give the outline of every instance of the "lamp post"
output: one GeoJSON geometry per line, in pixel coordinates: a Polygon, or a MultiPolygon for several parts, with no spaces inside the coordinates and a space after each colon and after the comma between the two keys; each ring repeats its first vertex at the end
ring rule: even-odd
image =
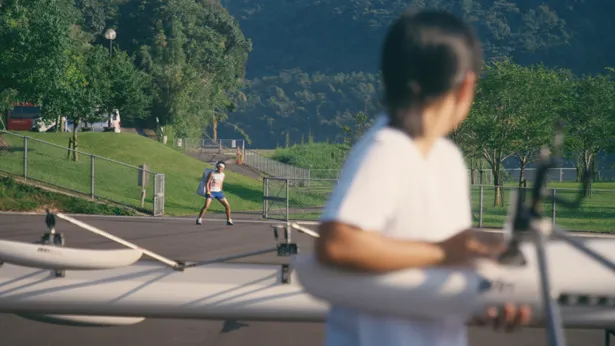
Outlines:
{"type": "Polygon", "coordinates": [[[108,39],[110,44],[109,49],[110,58],[112,55],[112,43],[114,39],[115,39],[117,34],[116,34],[115,30],[111,29],[107,29],[104,35],[106,39],[108,39]]]}
{"type": "MultiPolygon", "coordinates": [[[[112,56],[112,44],[113,40],[117,37],[116,31],[111,28],[110,28],[108,29],[107,29],[104,35],[107,40],[108,38],[110,44],[109,49],[110,59],[112,56]]],[[[111,124],[112,112],[114,111],[110,111],[108,115],[108,128],[111,128],[111,124]]]]}

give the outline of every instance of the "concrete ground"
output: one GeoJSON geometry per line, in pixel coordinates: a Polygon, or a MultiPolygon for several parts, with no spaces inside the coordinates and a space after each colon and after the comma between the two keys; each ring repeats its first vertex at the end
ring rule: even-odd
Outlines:
{"type": "MultiPolygon", "coordinates": [[[[135,326],[111,328],[86,328],[54,326],[31,321],[7,314],[0,314],[0,340],[2,345],[37,346],[63,346],[70,345],[105,346],[112,345],[119,346],[140,344],[150,346],[313,346],[322,345],[324,333],[323,323],[284,323],[228,321],[148,320],[135,326]]],[[[195,225],[193,218],[170,219],[79,216],[80,220],[153,251],[177,260],[194,260],[234,254],[270,247],[274,241],[269,227],[271,223],[252,220],[241,221],[237,216],[233,227],[226,226],[222,219],[211,220],[200,226],[195,225]]],[[[531,346],[546,345],[545,331],[541,329],[527,329],[514,334],[498,333],[485,328],[471,328],[469,338],[470,346],[531,346]]],[[[35,241],[46,231],[44,216],[7,214],[0,213],[0,239],[27,241],[35,241]]],[[[89,248],[117,248],[117,245],[58,219],[58,231],[66,233],[67,245],[89,248]]],[[[604,346],[604,332],[597,330],[567,330],[567,346],[604,346]]],[[[279,263],[280,259],[268,254],[240,260],[244,262],[279,263]]],[[[310,251],[312,240],[304,235],[293,233],[293,238],[299,242],[302,252],[310,251]]]]}

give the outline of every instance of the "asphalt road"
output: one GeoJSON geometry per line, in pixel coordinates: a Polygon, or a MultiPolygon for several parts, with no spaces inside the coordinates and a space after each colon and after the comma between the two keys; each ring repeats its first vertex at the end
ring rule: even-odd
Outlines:
{"type": "MultiPolygon", "coordinates": [[[[54,346],[58,345],[119,346],[139,344],[153,346],[309,346],[322,345],[324,333],[323,323],[282,323],[227,321],[149,320],[134,326],[110,328],[84,328],[55,326],[26,320],[16,316],[0,314],[0,340],[2,345],[17,345],[24,346],[37,345],[54,346]]],[[[89,217],[79,217],[80,220],[162,255],[178,260],[192,260],[205,259],[251,251],[272,246],[273,240],[270,223],[254,222],[242,222],[235,216],[235,226],[229,227],[221,219],[209,221],[202,226],[195,225],[193,219],[115,218],[89,217]]],[[[471,346],[529,346],[548,345],[543,329],[528,329],[512,334],[494,332],[486,328],[471,328],[469,340],[471,346]]],[[[27,241],[36,241],[46,230],[43,216],[0,214],[0,239],[27,241]]],[[[118,245],[58,219],[57,231],[65,233],[67,245],[89,248],[117,248],[118,245]]],[[[568,346],[604,345],[604,332],[597,330],[567,330],[566,335],[568,346]]],[[[300,245],[302,251],[310,251],[312,240],[304,235],[293,233],[293,237],[300,245]]],[[[272,255],[262,255],[236,261],[249,262],[281,262],[272,255]]]]}

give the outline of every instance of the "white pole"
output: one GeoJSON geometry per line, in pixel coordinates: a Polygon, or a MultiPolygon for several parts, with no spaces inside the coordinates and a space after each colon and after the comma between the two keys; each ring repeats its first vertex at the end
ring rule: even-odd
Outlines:
{"type": "Polygon", "coordinates": [[[73,218],[68,216],[61,213],[57,213],[56,216],[70,223],[74,224],[87,230],[93,233],[97,234],[130,248],[141,251],[145,254],[153,258],[170,266],[175,268],[180,266],[179,263],[156,254],[148,250],[144,249],[121,238],[117,237],[99,229],[73,218]]]}
{"type": "Polygon", "coordinates": [[[300,225],[297,223],[292,223],[291,226],[299,231],[315,238],[319,238],[319,234],[318,233],[300,225]]]}

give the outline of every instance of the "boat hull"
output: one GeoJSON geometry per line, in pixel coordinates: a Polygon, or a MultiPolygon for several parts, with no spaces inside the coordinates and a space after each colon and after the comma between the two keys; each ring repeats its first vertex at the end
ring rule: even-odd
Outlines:
{"type": "MultiPolygon", "coordinates": [[[[541,293],[538,262],[534,245],[526,242],[520,248],[527,262],[524,266],[507,266],[481,260],[477,261],[474,267],[433,267],[425,269],[408,269],[385,274],[373,274],[343,271],[320,265],[312,255],[299,255],[293,261],[300,282],[309,294],[333,304],[404,318],[427,319],[444,316],[465,319],[473,317],[483,317],[487,306],[500,306],[507,303],[526,304],[532,306],[535,325],[543,325],[545,314],[541,293]]],[[[615,326],[615,275],[611,270],[562,241],[551,241],[546,246],[550,276],[554,297],[558,302],[565,326],[601,328],[615,326]]],[[[615,239],[586,240],[585,245],[615,262],[615,239]]]]}
{"type": "MultiPolygon", "coordinates": [[[[182,272],[153,261],[140,261],[128,267],[95,271],[67,271],[65,277],[56,277],[52,271],[6,264],[0,268],[0,313],[11,313],[23,315],[64,315],[150,318],[281,321],[288,322],[324,322],[330,304],[307,293],[293,270],[288,284],[282,281],[282,265],[218,263],[189,268],[182,272]]],[[[484,303],[500,303],[511,300],[529,302],[540,313],[542,303],[537,292],[537,275],[531,267],[509,277],[515,272],[506,270],[494,271],[493,279],[503,278],[508,281],[516,282],[517,293],[504,294],[482,298],[484,303]]],[[[575,272],[579,280],[553,280],[560,290],[563,285],[574,291],[601,294],[605,292],[615,292],[615,279],[608,271],[589,266],[594,269],[587,270],[587,262],[580,262],[566,269],[575,272]]],[[[565,326],[571,328],[609,328],[615,326],[615,308],[588,306],[562,306],[562,313],[565,326]]],[[[431,298],[414,294],[409,290],[407,295],[399,300],[417,302],[431,298]]],[[[570,277],[570,273],[558,269],[553,271],[554,278],[570,277]]],[[[539,327],[544,325],[540,315],[531,326],[539,327]]],[[[561,268],[556,263],[552,256],[554,267],[561,268]]],[[[553,251],[561,260],[561,253],[553,251]]],[[[465,299],[462,294],[458,300],[465,299]]],[[[436,294],[432,288],[430,294],[436,294]]],[[[456,295],[452,290],[449,295],[456,295]]]]}
{"type": "Polygon", "coordinates": [[[0,240],[0,261],[17,265],[41,269],[68,270],[96,270],[117,268],[131,265],[138,261],[142,256],[142,252],[138,250],[130,249],[98,250],[90,249],[83,249],[35,244],[14,241],[0,240]]]}
{"type": "Polygon", "coordinates": [[[110,327],[129,326],[137,324],[145,320],[145,318],[139,317],[127,317],[105,316],[90,316],[68,315],[49,315],[27,314],[18,314],[18,316],[27,319],[48,324],[76,327],[110,327]]]}
{"type": "Polygon", "coordinates": [[[129,316],[151,318],[213,319],[217,320],[230,319],[280,321],[323,321],[328,305],[306,294],[297,283],[296,277],[291,278],[291,283],[282,283],[282,269],[280,265],[214,264],[177,271],[156,262],[142,261],[128,267],[96,271],[67,271],[65,277],[56,277],[48,270],[40,270],[7,264],[0,268],[0,312],[9,313],[47,315],[55,314],[78,315],[129,316]]]}

